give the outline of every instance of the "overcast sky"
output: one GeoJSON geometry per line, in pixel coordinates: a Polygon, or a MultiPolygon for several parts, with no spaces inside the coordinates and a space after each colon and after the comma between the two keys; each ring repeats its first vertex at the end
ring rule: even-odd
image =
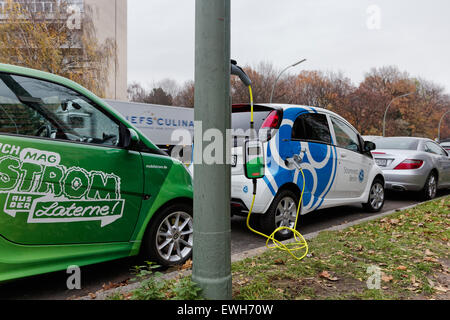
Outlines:
{"type": "MultiPolygon", "coordinates": [[[[419,76],[445,86],[446,92],[450,93],[450,0],[397,0],[393,1],[381,0],[232,0],[232,58],[238,60],[239,64],[255,66],[262,61],[272,62],[276,68],[283,68],[304,57],[309,61],[296,69],[341,71],[357,84],[372,67],[395,65],[414,76],[419,76]]],[[[147,86],[165,78],[172,78],[181,83],[194,78],[194,40],[195,0],[128,0],[129,44],[128,82],[137,81],[147,86]]]]}

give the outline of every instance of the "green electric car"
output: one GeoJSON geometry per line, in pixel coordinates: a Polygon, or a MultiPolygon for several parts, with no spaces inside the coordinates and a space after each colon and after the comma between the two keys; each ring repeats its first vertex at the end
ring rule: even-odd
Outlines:
{"type": "Polygon", "coordinates": [[[167,156],[125,119],[102,100],[81,86],[65,78],[30,69],[0,64],[0,282],[55,271],[64,270],[73,265],[82,266],[142,254],[159,264],[165,266],[183,264],[191,257],[193,240],[193,222],[192,215],[193,189],[191,176],[182,163],[167,156]]]}

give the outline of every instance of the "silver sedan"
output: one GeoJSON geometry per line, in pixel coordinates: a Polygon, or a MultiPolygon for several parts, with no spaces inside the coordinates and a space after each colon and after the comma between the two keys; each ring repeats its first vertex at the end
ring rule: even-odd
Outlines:
{"type": "Polygon", "coordinates": [[[445,141],[447,142],[443,142],[440,144],[442,148],[443,147],[447,152],[450,152],[450,141],[445,141]]]}
{"type": "Polygon", "coordinates": [[[423,199],[427,200],[435,198],[438,189],[450,188],[450,158],[448,153],[439,145],[430,139],[402,137],[395,137],[391,138],[384,138],[375,140],[376,149],[373,153],[376,162],[381,168],[385,176],[386,184],[386,189],[401,191],[419,191],[423,199]]]}

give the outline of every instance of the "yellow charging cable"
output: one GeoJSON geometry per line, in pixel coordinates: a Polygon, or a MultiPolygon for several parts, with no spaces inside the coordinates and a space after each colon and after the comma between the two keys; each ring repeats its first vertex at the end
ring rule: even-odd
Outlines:
{"type": "Polygon", "coordinates": [[[251,122],[253,125],[254,121],[254,100],[253,95],[252,88],[251,86],[247,87],[249,88],[250,99],[251,103],[251,122]]]}
{"type": "MultiPolygon", "coordinates": [[[[250,226],[250,222],[253,211],[256,198],[256,192],[254,192],[252,203],[247,219],[247,227],[253,232],[263,237],[267,238],[266,246],[270,249],[279,249],[287,252],[294,258],[299,261],[303,259],[308,255],[309,249],[308,245],[304,237],[300,233],[297,229],[298,220],[300,215],[300,212],[302,205],[305,187],[306,184],[305,177],[303,170],[299,168],[303,178],[303,186],[299,203],[297,213],[295,224],[293,228],[291,228],[284,226],[278,228],[269,236],[262,233],[254,229],[250,226]],[[285,244],[275,238],[277,233],[286,230],[293,232],[294,237],[294,241],[290,243],[285,244]],[[268,245],[272,241],[273,246],[268,245]],[[302,254],[298,254],[299,251],[302,254]]],[[[254,103],[252,89],[249,85],[250,98],[251,102],[251,118],[252,128],[253,130],[254,116],[254,103]]],[[[255,186],[256,189],[256,183],[255,186]]]]}

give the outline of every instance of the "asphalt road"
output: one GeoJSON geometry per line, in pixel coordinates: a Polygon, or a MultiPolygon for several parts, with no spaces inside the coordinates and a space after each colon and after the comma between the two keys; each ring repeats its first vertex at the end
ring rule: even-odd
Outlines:
{"type": "MultiPolygon", "coordinates": [[[[143,261],[139,258],[129,258],[82,268],[82,290],[71,291],[66,288],[67,275],[64,271],[20,280],[0,285],[0,300],[62,300],[84,296],[102,289],[103,285],[114,284],[124,282],[133,278],[130,269],[134,266],[143,265],[143,261]]],[[[321,210],[302,217],[300,221],[300,232],[304,235],[368,217],[370,214],[364,213],[361,206],[348,206],[336,208],[321,210]]],[[[265,245],[265,239],[253,234],[246,229],[245,218],[236,217],[232,219],[232,254],[239,253],[265,245]]],[[[387,195],[387,200],[383,212],[389,211],[409,206],[418,203],[417,195],[413,193],[395,193],[387,195]]],[[[450,191],[441,192],[440,196],[450,194],[450,191]]]]}

